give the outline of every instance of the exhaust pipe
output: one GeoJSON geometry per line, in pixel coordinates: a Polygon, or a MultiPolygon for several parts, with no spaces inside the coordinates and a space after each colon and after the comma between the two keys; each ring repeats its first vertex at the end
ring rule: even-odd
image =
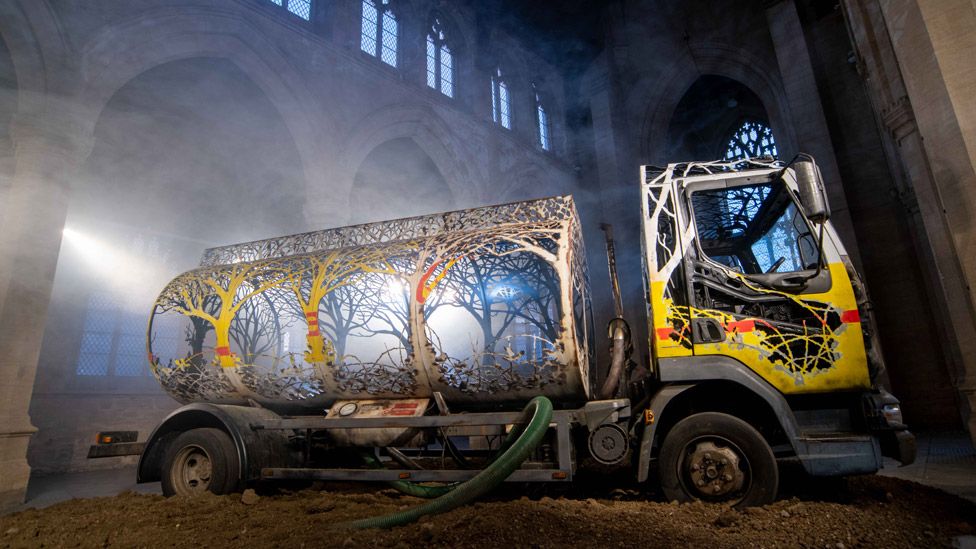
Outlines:
{"type": "Polygon", "coordinates": [[[599,393],[599,398],[604,399],[614,398],[618,390],[626,362],[630,332],[629,327],[624,319],[622,300],[617,272],[612,225],[603,223],[599,226],[603,230],[606,239],[608,263],[612,294],[616,316],[610,323],[608,328],[611,341],[611,362],[609,370],[599,393]]]}

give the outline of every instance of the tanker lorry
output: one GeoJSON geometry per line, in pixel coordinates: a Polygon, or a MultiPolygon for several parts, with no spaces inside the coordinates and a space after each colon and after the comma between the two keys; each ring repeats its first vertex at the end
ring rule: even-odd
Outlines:
{"type": "Polygon", "coordinates": [[[585,463],[631,468],[635,483],[655,478],[668,500],[728,502],[739,507],[769,503],[777,496],[780,460],[798,461],[810,476],[875,473],[888,455],[907,465],[914,459],[914,439],[903,422],[899,402],[877,384],[883,368],[872,325],[866,291],[832,225],[822,179],[813,159],[801,154],[789,164],[766,159],[735,163],[707,162],[641,167],[639,200],[648,341],[640,352],[622,315],[612,237],[606,239],[616,318],[609,320],[610,364],[598,367],[580,220],[570,195],[325,230],[209,249],[198,268],[178,276],[158,295],[148,324],[148,365],[165,390],[182,404],[141,443],[130,433],[102,433],[90,457],[139,454],[138,482],[161,481],[164,494],[229,493],[261,480],[298,479],[389,482],[409,492],[435,495],[475,482],[570,482],[585,463]]]}

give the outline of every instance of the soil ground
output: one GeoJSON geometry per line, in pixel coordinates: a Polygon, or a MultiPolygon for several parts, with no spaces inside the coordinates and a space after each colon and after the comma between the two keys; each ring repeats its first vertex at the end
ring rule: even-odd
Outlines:
{"type": "Polygon", "coordinates": [[[71,500],[42,509],[32,509],[0,517],[0,547],[158,547],[197,546],[220,547],[581,547],[812,547],[836,549],[851,547],[950,547],[955,536],[976,534],[976,504],[913,482],[879,476],[814,480],[795,475],[783,480],[780,500],[771,505],[739,512],[722,505],[667,503],[657,494],[626,489],[627,484],[608,477],[591,477],[567,486],[511,485],[474,504],[403,527],[386,530],[351,531],[334,528],[337,522],[383,514],[424,502],[389,489],[357,485],[321,484],[294,490],[275,488],[258,489],[258,494],[172,498],[128,492],[114,497],[71,500]]]}

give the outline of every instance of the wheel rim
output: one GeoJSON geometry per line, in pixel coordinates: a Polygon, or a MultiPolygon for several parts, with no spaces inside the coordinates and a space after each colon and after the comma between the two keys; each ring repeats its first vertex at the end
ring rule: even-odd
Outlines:
{"type": "Polygon", "coordinates": [[[694,438],[683,447],[677,466],[679,479],[685,492],[694,498],[707,501],[739,503],[751,487],[753,476],[748,458],[738,445],[721,436],[712,435],[694,438]]]}
{"type": "Polygon", "coordinates": [[[205,492],[209,489],[213,471],[212,462],[208,453],[201,447],[194,445],[183,447],[176,456],[170,473],[173,487],[176,493],[180,495],[196,495],[205,492]]]}

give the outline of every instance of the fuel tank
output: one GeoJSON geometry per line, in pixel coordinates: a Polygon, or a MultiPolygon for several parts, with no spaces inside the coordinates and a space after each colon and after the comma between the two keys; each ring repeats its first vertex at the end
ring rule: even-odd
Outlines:
{"type": "Polygon", "coordinates": [[[198,268],[178,276],[163,289],[152,310],[147,337],[150,368],[165,390],[180,402],[257,403],[274,410],[325,409],[338,400],[423,398],[440,391],[454,406],[471,408],[526,400],[540,393],[557,402],[579,402],[588,399],[593,378],[592,331],[584,251],[577,213],[571,195],[338,228],[209,249],[198,268]]]}

